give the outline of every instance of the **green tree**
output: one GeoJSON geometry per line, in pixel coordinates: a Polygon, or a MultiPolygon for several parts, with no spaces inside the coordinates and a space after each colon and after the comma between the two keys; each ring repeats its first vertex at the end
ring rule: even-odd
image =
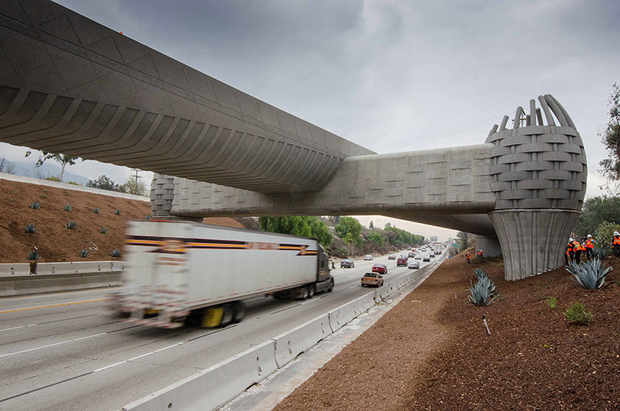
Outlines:
{"type": "Polygon", "coordinates": [[[605,222],[616,224],[620,223],[620,197],[597,196],[589,198],[585,201],[580,217],[574,230],[578,237],[584,237],[588,234],[593,234],[601,224],[605,222]]]}
{"type": "Polygon", "coordinates": [[[613,233],[616,231],[620,232],[620,225],[608,222],[604,222],[597,228],[594,235],[595,243],[595,248],[604,248],[611,251],[611,242],[613,238],[613,233]]]}
{"type": "Polygon", "coordinates": [[[90,180],[85,186],[104,190],[124,192],[123,188],[117,184],[111,179],[105,175],[101,175],[95,180],[90,180]]]}
{"type": "Polygon", "coordinates": [[[377,245],[382,247],[384,244],[383,237],[378,233],[373,232],[368,234],[368,240],[376,244],[377,245]]]}
{"type": "Polygon", "coordinates": [[[620,180],[620,86],[615,84],[612,86],[613,90],[608,101],[609,108],[609,121],[604,132],[599,133],[608,152],[609,157],[603,160],[599,163],[603,168],[600,172],[610,180],[615,181],[620,180]]]}
{"type": "Polygon", "coordinates": [[[286,216],[284,217],[260,217],[259,220],[261,230],[271,232],[288,234],[302,236],[317,239],[322,246],[327,246],[331,243],[332,237],[326,225],[317,217],[309,216],[286,216]]]}
{"type": "MultiPolygon", "coordinates": [[[[35,165],[37,168],[42,166],[46,160],[53,160],[61,164],[61,172],[59,176],[59,182],[62,182],[63,176],[67,165],[74,165],[80,157],[76,156],[69,156],[64,154],[47,152],[48,151],[42,151],[43,155],[42,158],[40,155],[35,165]]],[[[25,157],[27,157],[31,154],[31,150],[27,150],[25,157]]]]}
{"type": "Polygon", "coordinates": [[[337,233],[345,242],[351,243],[355,243],[358,247],[362,245],[362,238],[360,237],[362,228],[362,226],[359,221],[354,218],[350,217],[340,217],[338,224],[334,227],[337,233]],[[348,242],[346,238],[350,239],[348,242]]]}
{"type": "Polygon", "coordinates": [[[127,193],[142,196],[146,196],[149,194],[146,185],[143,181],[138,181],[133,178],[129,178],[127,182],[120,186],[121,190],[127,193]]]}

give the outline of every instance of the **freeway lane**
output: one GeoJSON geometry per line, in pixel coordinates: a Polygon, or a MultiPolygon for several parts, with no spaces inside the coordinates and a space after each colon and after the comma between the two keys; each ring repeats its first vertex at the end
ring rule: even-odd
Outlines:
{"type": "Polygon", "coordinates": [[[21,410],[106,410],[119,409],[124,405],[230,357],[371,291],[360,286],[359,279],[376,262],[388,264],[389,271],[385,278],[399,278],[414,270],[396,267],[395,261],[390,261],[384,256],[368,262],[357,261],[354,269],[337,269],[332,271],[337,285],[333,292],[320,294],[306,301],[291,301],[260,298],[248,302],[248,315],[242,323],[222,329],[204,329],[189,327],[172,330],[163,330],[116,322],[107,310],[104,299],[109,290],[98,290],[0,300],[0,370],[3,376],[0,386],[0,409],[21,410]]]}

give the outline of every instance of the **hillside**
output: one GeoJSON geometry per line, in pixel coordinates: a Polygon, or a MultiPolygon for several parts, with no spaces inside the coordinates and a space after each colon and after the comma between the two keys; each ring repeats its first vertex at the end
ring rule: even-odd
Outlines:
{"type": "MultiPolygon", "coordinates": [[[[115,197],[9,181],[0,179],[0,263],[8,263],[27,262],[27,253],[36,246],[40,255],[40,262],[55,262],[113,260],[111,253],[113,249],[123,250],[127,221],[141,219],[150,214],[150,204],[146,202],[115,197]],[[25,233],[26,224],[33,224],[36,230],[34,234],[25,233]],[[89,253],[86,258],[81,258],[78,253],[83,249],[88,249],[89,253]],[[74,221],[77,227],[72,230],[64,227],[70,221],[74,221]],[[29,207],[34,202],[40,202],[40,209],[36,210],[29,207]],[[71,211],[64,211],[65,204],[71,205],[71,211]],[[101,227],[105,227],[106,234],[100,233],[101,227]],[[100,209],[98,215],[93,212],[94,208],[100,209]],[[120,215],[113,214],[118,208],[120,215]]],[[[233,218],[210,218],[204,220],[205,223],[244,228],[244,224],[233,218]]]]}

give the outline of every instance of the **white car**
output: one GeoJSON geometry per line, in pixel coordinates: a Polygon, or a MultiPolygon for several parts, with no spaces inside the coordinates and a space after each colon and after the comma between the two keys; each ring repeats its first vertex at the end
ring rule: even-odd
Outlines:
{"type": "Polygon", "coordinates": [[[420,267],[420,263],[418,261],[414,260],[410,260],[408,263],[408,268],[411,269],[419,269],[420,267]]]}
{"type": "Polygon", "coordinates": [[[364,258],[365,261],[372,261],[373,259],[372,255],[368,254],[369,255],[365,255],[364,258]]]}

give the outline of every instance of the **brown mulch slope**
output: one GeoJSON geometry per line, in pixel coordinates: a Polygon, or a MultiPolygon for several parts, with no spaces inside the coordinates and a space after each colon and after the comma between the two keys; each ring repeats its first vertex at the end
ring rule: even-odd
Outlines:
{"type": "MultiPolygon", "coordinates": [[[[64,189],[10,181],[0,179],[0,263],[28,262],[26,258],[28,253],[34,246],[38,247],[41,262],[91,261],[116,259],[109,254],[115,249],[122,251],[125,241],[125,233],[127,222],[131,220],[142,219],[151,212],[149,203],[140,201],[64,189]],[[36,230],[34,234],[25,233],[26,224],[33,224],[36,230]],[[70,221],[74,221],[78,227],[73,230],[66,229],[64,225],[70,221]],[[87,258],[81,258],[78,254],[81,249],[89,249],[87,258]],[[39,202],[42,207],[38,210],[32,210],[29,205],[34,202],[39,202]],[[64,211],[64,204],[69,204],[72,208],[70,212],[64,211]],[[103,235],[99,231],[102,226],[108,231],[103,235]],[[92,242],[97,246],[98,250],[90,249],[92,242]],[[93,208],[99,208],[99,214],[93,214],[93,208]],[[121,211],[120,215],[113,214],[116,209],[121,211]]],[[[243,228],[243,224],[232,218],[206,218],[205,223],[243,228]]]]}
{"type": "Polygon", "coordinates": [[[563,269],[515,282],[504,282],[501,261],[487,260],[467,266],[462,256],[445,261],[430,278],[278,405],[277,410],[355,410],[359,409],[410,410],[613,410],[620,409],[620,321],[618,317],[620,306],[620,260],[607,260],[614,268],[603,290],[589,291],[579,287],[563,269]],[[489,306],[482,308],[467,304],[467,289],[476,267],[482,268],[496,284],[501,297],[489,306]],[[574,302],[581,302],[595,316],[588,326],[570,325],[562,313],[574,302]],[[484,314],[492,334],[487,336],[482,319],[484,314]],[[555,309],[544,302],[550,297],[556,297],[555,309]]]}

